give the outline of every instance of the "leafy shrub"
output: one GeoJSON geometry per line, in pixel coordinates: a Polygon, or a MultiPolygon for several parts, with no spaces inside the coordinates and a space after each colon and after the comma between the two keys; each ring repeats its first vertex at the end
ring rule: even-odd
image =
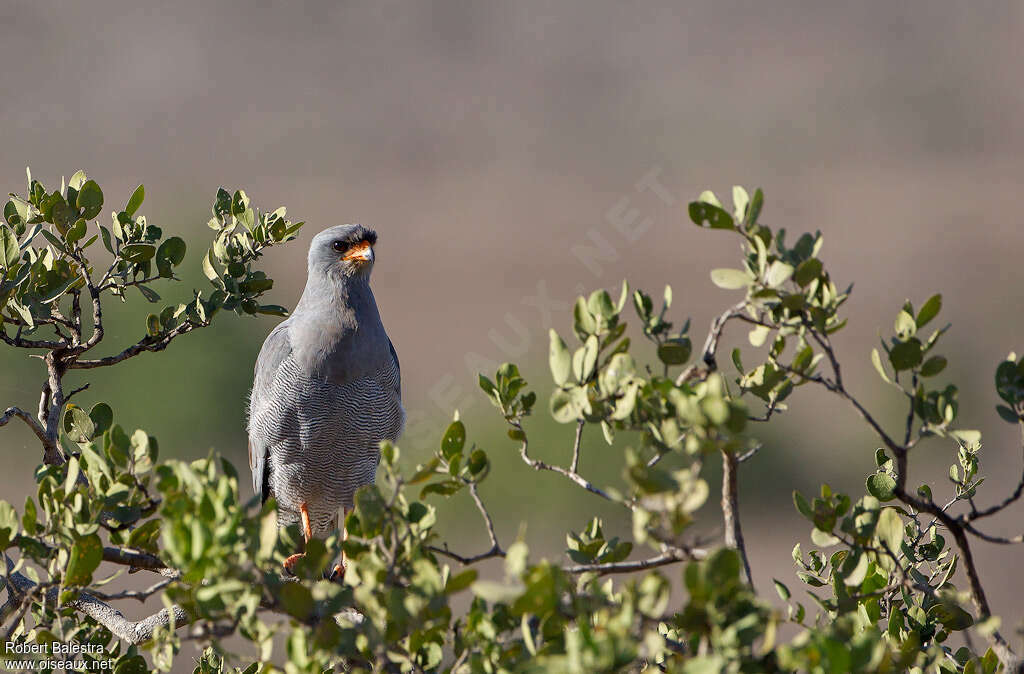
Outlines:
{"type": "MultiPolygon", "coordinates": [[[[528,422],[539,398],[512,363],[478,382],[503,419],[525,465],[563,476],[566,488],[587,490],[631,514],[630,540],[607,537],[598,518],[567,533],[566,561],[538,559],[522,540],[500,541],[478,487],[490,474],[491,462],[456,415],[428,463],[412,468],[401,461],[398,447],[384,444],[378,484],[362,488],[346,521],[347,540],[312,541],[294,579],[281,577],[280,562],[300,541],[296,529],[278,530],[273,508],[240,494],[237,471],[215,455],[191,461],[160,461],[156,437],[120,426],[109,404],[78,408],[62,379],[71,370],[112,366],[209,325],[221,313],[285,315],[284,308],[261,303],[274,281],[255,267],[265,249],[291,241],[301,224],[254,208],[244,192],[218,191],[209,223],[215,238],[200,263],[213,288],[140,317],[138,341],[109,356],[92,355],[104,339],[103,304],[111,297],[162,303],[154,285],[172,279],[186,256],[186,244],[137,215],[145,195],[141,185],[106,226],[95,222],[105,202],[101,188],[80,171],[53,193],[30,176],[27,193],[8,200],[0,230],[0,338],[8,348],[40,352],[46,370],[37,414],[8,407],[0,426],[17,417],[37,435],[44,459],[35,474],[37,490],[20,511],[0,501],[0,548],[6,552],[0,625],[7,640],[40,644],[72,640],[94,647],[82,659],[110,662],[119,673],[170,668],[185,639],[208,644],[195,671],[322,671],[334,668],[381,671],[918,671],[974,672],[1019,671],[1021,663],[999,631],[971,553],[972,540],[1019,543],[984,533],[979,524],[1021,498],[1024,480],[1000,503],[979,507],[980,432],[957,427],[957,388],[936,382],[948,362],[936,349],[949,326],[926,330],[941,310],[941,296],[899,309],[892,334],[870,360],[907,407],[901,432],[886,429],[846,387],[831,336],[847,324],[839,313],[851,290],[838,288],[821,258],[821,233],[796,236],[760,224],[763,196],[734,187],[731,213],[708,191],[688,207],[694,223],[736,237],[744,249],[740,268],[712,270],[712,282],[743,296],[716,318],[696,356],[687,321],[678,331],[670,321],[671,287],[658,304],[642,290],[596,291],[573,306],[575,346],[550,333],[551,417],[577,430],[563,465],[531,457],[528,422]],[[843,399],[882,443],[862,494],[794,495],[795,506],[812,525],[813,550],[793,549],[796,575],[814,604],[798,602],[784,581],[774,581],[783,609],[754,589],[738,514],[737,472],[759,448],[755,428],[787,410],[787,398],[799,386],[817,387],[843,399]],[[490,541],[487,550],[455,552],[437,533],[435,501],[464,490],[472,497],[490,541]],[[582,434],[599,430],[610,445],[619,433],[638,439],[622,456],[624,490],[594,484],[579,472],[582,434]],[[910,487],[908,464],[912,449],[927,437],[945,438],[953,451],[949,493],[936,499],[928,486],[910,487]],[[690,528],[710,493],[702,474],[709,460],[723,463],[723,547],[699,546],[690,528]],[[753,351],[731,353],[732,375],[719,368],[719,340],[728,324],[746,324],[753,351]],[[106,592],[103,562],[159,579],[143,590],[106,592]],[[627,303],[636,311],[641,335],[656,346],[657,363],[636,363],[627,331],[627,303]],[[137,622],[124,617],[115,603],[160,595],[165,608],[137,622]],[[350,563],[343,583],[321,580],[320,571],[343,547],[350,563]],[[475,565],[496,557],[504,560],[503,578],[482,578],[475,565]],[[230,654],[221,640],[235,634],[253,646],[241,655],[230,654]],[[685,458],[684,468],[667,471],[660,462],[668,454],[685,458]],[[789,643],[780,643],[779,630],[789,622],[801,629],[789,643]],[[956,632],[976,635],[955,650],[946,645],[956,632]],[[686,599],[673,601],[671,577],[681,580],[686,599]],[[286,653],[274,656],[275,635],[285,635],[286,653]]],[[[1012,354],[996,368],[999,414],[1007,423],[1024,424],[1024,360],[1012,354]]]]}

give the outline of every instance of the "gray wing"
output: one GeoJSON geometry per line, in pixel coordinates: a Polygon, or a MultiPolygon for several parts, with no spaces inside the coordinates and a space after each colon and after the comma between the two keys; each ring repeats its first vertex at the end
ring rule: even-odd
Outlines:
{"type": "Polygon", "coordinates": [[[271,385],[279,368],[292,352],[288,334],[288,321],[284,321],[277,326],[266,339],[258,356],[254,370],[254,382],[250,397],[249,414],[249,431],[248,454],[254,492],[261,498],[264,504],[269,496],[270,466],[268,459],[269,442],[255,430],[254,416],[266,408],[271,392],[271,385]]]}
{"type": "Polygon", "coordinates": [[[401,374],[399,358],[398,359],[397,353],[389,337],[388,342],[391,356],[394,362],[396,372],[395,391],[401,399],[401,374]]]}

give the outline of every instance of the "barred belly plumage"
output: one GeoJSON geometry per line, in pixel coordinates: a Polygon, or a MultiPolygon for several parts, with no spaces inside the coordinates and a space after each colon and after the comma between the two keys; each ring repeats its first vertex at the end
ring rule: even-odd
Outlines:
{"type": "Polygon", "coordinates": [[[354,492],[362,485],[373,483],[379,461],[379,443],[383,440],[397,440],[402,430],[404,415],[398,391],[398,372],[395,366],[381,371],[375,376],[338,384],[306,376],[289,355],[276,373],[263,409],[253,411],[253,430],[264,438],[269,449],[270,489],[279,506],[279,523],[283,526],[298,522],[301,503],[309,504],[313,535],[324,536],[337,528],[337,514],[340,507],[352,508],[354,492]]]}

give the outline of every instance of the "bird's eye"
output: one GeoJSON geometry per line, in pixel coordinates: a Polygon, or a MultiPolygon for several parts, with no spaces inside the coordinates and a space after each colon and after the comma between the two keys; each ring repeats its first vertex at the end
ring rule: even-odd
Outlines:
{"type": "Polygon", "coordinates": [[[333,241],[332,246],[334,250],[340,253],[345,252],[348,246],[344,241],[333,241]]]}

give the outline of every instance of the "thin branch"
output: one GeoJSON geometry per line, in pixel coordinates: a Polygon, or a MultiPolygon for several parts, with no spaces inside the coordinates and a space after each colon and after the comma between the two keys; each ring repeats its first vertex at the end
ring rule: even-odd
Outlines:
{"type": "Polygon", "coordinates": [[[572,574],[594,573],[602,575],[637,572],[677,563],[681,561],[687,561],[706,558],[707,552],[702,549],[686,550],[675,548],[659,555],[648,559],[611,563],[601,563],[585,564],[563,567],[563,571],[572,574]]]}
{"type": "MultiPolygon", "coordinates": [[[[717,369],[716,355],[718,344],[728,320],[741,316],[746,308],[748,301],[744,300],[734,305],[713,320],[703,348],[701,361],[711,372],[717,369]]],[[[696,362],[680,373],[675,382],[677,386],[681,385],[699,374],[699,363],[696,362]]]]}
{"type": "Polygon", "coordinates": [[[116,593],[108,594],[97,591],[92,593],[100,599],[106,601],[125,599],[136,599],[140,602],[145,602],[148,598],[167,587],[176,579],[170,578],[166,578],[158,582],[143,590],[128,590],[116,593]]]}
{"type": "Polygon", "coordinates": [[[189,332],[198,327],[205,327],[209,323],[194,324],[188,321],[160,337],[147,337],[117,354],[99,359],[71,361],[68,365],[68,369],[89,369],[113,365],[127,359],[138,355],[144,352],[158,352],[164,350],[170,343],[174,339],[189,332]]]}
{"type": "Polygon", "coordinates": [[[491,547],[484,552],[471,556],[464,556],[451,552],[445,542],[444,547],[428,546],[429,550],[448,557],[457,561],[464,565],[472,564],[493,557],[505,557],[505,552],[500,545],[494,527],[492,518],[478,493],[478,486],[476,482],[469,482],[470,493],[484,521],[491,547]]]}
{"type": "Polygon", "coordinates": [[[149,553],[126,549],[107,546],[103,550],[103,560],[112,563],[130,567],[129,573],[139,570],[146,570],[151,571],[170,579],[180,578],[180,571],[170,567],[158,557],[149,553]]]}
{"type": "Polygon", "coordinates": [[[573,473],[577,473],[579,464],[582,433],[585,425],[585,420],[579,420],[576,428],[570,471],[573,473]]]}
{"type": "Polygon", "coordinates": [[[12,417],[17,417],[23,420],[31,429],[43,445],[47,456],[56,456],[60,454],[59,449],[54,441],[47,435],[46,431],[38,421],[30,414],[16,407],[9,407],[0,418],[0,427],[6,425],[12,417]]]}
{"type": "Polygon", "coordinates": [[[742,561],[748,584],[754,588],[751,570],[743,538],[739,515],[739,501],[737,473],[738,469],[738,462],[735,454],[727,450],[722,450],[723,468],[721,504],[725,530],[725,544],[737,550],[742,561]]]}
{"type": "MultiPolygon", "coordinates": [[[[992,506],[979,511],[972,506],[972,512],[967,516],[967,520],[971,521],[987,517],[1000,512],[1021,498],[1024,493],[1024,471],[1022,474],[1013,493],[998,504],[992,506]]],[[[1022,434],[1022,454],[1024,454],[1024,422],[1019,422],[1022,434]]],[[[1024,456],[1022,456],[1022,464],[1024,464],[1024,456]]]]}
{"type": "Polygon", "coordinates": [[[525,433],[519,421],[511,421],[511,425],[522,434],[520,452],[522,460],[528,465],[536,470],[546,470],[560,474],[587,490],[611,502],[620,504],[632,510],[635,506],[631,503],[617,499],[593,484],[577,472],[569,470],[561,466],[548,464],[540,460],[531,458],[528,454],[528,441],[525,433]]]}
{"type": "MultiPolygon", "coordinates": [[[[135,645],[151,640],[156,629],[171,626],[172,619],[175,628],[189,624],[193,620],[180,606],[174,605],[169,611],[166,607],[140,621],[130,621],[119,611],[92,594],[82,591],[77,598],[65,605],[89,616],[108,629],[111,633],[131,645],[135,645]]],[[[30,593],[36,589],[36,584],[18,571],[9,575],[9,582],[23,594],[30,593]]],[[[52,587],[45,591],[45,601],[57,602],[60,588],[52,587]]]]}

